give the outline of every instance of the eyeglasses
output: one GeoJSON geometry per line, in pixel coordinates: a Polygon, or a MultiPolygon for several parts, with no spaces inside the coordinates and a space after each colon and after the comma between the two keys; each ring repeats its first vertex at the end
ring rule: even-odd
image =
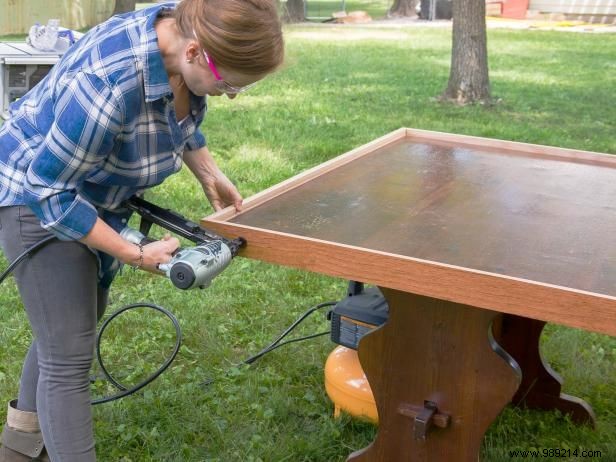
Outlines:
{"type": "MultiPolygon", "coordinates": [[[[223,93],[230,94],[237,94],[242,93],[246,91],[255,86],[257,82],[241,87],[237,87],[230,84],[225,81],[220,75],[215,65],[213,60],[203,48],[201,48],[202,53],[207,64],[209,68],[214,76],[216,80],[216,88],[223,93]]],[[[193,29],[193,33],[195,40],[199,43],[195,32],[193,29]]]]}

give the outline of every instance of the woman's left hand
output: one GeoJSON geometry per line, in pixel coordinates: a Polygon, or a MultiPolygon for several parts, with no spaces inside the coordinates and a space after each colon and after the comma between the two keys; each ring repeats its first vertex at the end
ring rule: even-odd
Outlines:
{"type": "Polygon", "coordinates": [[[241,209],[243,199],[236,187],[218,167],[207,147],[204,146],[196,150],[185,152],[183,160],[201,184],[206,196],[216,212],[228,206],[233,205],[238,213],[241,209]]]}
{"type": "Polygon", "coordinates": [[[241,210],[243,198],[236,187],[226,176],[222,171],[219,170],[213,174],[208,175],[202,182],[203,189],[209,201],[217,212],[228,206],[233,205],[238,212],[241,210]]]}

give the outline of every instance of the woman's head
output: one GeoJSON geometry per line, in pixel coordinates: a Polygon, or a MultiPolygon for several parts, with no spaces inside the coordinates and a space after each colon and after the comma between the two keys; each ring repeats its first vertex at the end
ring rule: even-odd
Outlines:
{"type": "Polygon", "coordinates": [[[178,30],[185,38],[196,39],[216,67],[253,76],[263,76],[274,71],[283,62],[284,48],[281,26],[275,2],[271,0],[183,0],[176,6],[175,17],[178,30]]]}

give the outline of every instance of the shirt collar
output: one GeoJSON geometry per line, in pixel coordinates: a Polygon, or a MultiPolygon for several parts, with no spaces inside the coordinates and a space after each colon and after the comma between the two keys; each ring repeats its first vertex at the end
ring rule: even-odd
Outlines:
{"type": "Polygon", "coordinates": [[[160,4],[144,10],[145,21],[142,27],[141,42],[143,53],[143,67],[145,100],[149,102],[159,99],[172,93],[168,78],[167,72],[164,65],[155,28],[156,20],[160,12],[164,9],[173,9],[175,4],[160,4]]]}

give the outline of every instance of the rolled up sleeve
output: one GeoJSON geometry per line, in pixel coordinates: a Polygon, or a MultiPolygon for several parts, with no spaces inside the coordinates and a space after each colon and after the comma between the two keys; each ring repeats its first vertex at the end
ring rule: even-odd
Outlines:
{"type": "Polygon", "coordinates": [[[63,82],[56,95],[53,106],[53,116],[45,137],[28,168],[24,184],[24,200],[41,221],[41,225],[62,240],[77,240],[88,234],[97,218],[96,208],[78,194],[79,186],[84,182],[95,167],[102,163],[114,148],[115,139],[122,126],[122,115],[120,100],[102,79],[94,75],[80,72],[63,82]]]}
{"type": "Polygon", "coordinates": [[[207,143],[204,135],[198,129],[186,140],[186,149],[190,151],[197,150],[207,145],[207,143]]]}

